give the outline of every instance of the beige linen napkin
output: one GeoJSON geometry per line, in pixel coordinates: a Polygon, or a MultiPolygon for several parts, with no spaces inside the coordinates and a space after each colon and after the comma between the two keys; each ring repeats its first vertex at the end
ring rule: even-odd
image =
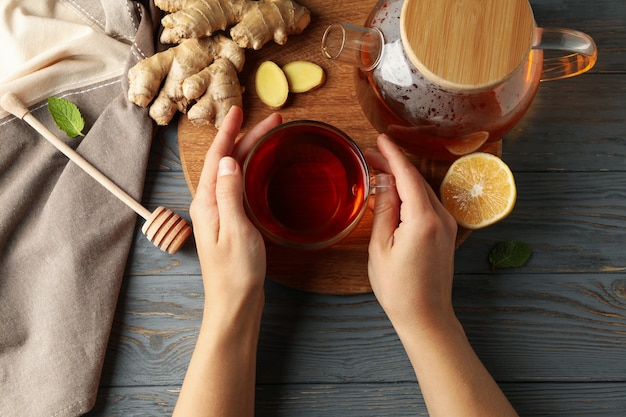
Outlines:
{"type": "MultiPolygon", "coordinates": [[[[117,298],[136,222],[136,215],[49,144],[22,121],[3,113],[0,123],[0,417],[73,416],[86,413],[94,404],[117,298]]],[[[129,103],[126,98],[126,70],[138,60],[154,52],[155,8],[141,6],[138,2],[117,0],[28,0],[16,1],[0,0],[0,36],[3,56],[0,62],[0,92],[13,91],[30,105],[32,113],[137,200],[141,197],[153,126],[145,111],[129,103]],[[84,138],[70,139],[57,129],[48,112],[45,100],[51,96],[64,97],[76,103],[83,113],[88,132],[84,138]]]]}

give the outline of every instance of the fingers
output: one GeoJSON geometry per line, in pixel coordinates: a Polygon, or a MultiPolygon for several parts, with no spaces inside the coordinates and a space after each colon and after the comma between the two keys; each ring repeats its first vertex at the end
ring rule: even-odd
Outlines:
{"type": "Polygon", "coordinates": [[[217,174],[216,189],[215,193],[220,221],[220,234],[222,234],[222,229],[232,226],[236,227],[248,222],[243,206],[243,182],[241,170],[237,162],[231,157],[223,157],[219,162],[217,174]]]}
{"type": "MultiPolygon", "coordinates": [[[[218,210],[217,197],[217,184],[220,161],[225,157],[233,155],[236,160],[242,160],[252,146],[265,132],[282,123],[282,117],[277,114],[271,115],[251,129],[242,139],[236,147],[235,142],[241,128],[243,120],[243,113],[240,107],[232,106],[222,123],[205,157],[204,163],[197,187],[195,196],[190,208],[190,213],[195,223],[194,217],[209,227],[210,234],[216,237],[222,222],[219,216],[232,214],[236,216],[243,213],[243,209],[234,212],[230,210],[218,210]]],[[[225,196],[243,194],[235,188],[228,187],[243,187],[236,184],[225,185],[225,190],[220,191],[225,196]]],[[[222,176],[230,176],[224,172],[231,172],[224,166],[221,172],[222,176]]],[[[235,162],[236,168],[234,172],[241,176],[241,169],[235,162]]],[[[241,195],[238,202],[241,206],[241,195]]],[[[231,164],[226,161],[222,164],[231,164]]],[[[227,183],[232,180],[226,180],[227,183]]]]}
{"type": "Polygon", "coordinates": [[[260,138],[268,131],[282,123],[282,116],[277,113],[273,113],[256,125],[238,141],[233,152],[233,157],[241,164],[242,164],[249,151],[260,138]]]}
{"type": "Polygon", "coordinates": [[[195,234],[199,244],[205,240],[217,241],[218,236],[220,219],[216,201],[216,191],[217,167],[221,158],[231,154],[235,139],[238,134],[243,118],[242,109],[233,106],[223,121],[214,140],[206,154],[204,163],[196,190],[196,193],[190,207],[190,214],[194,227],[195,234]]]}
{"type": "Polygon", "coordinates": [[[390,169],[396,180],[396,186],[399,197],[402,202],[407,204],[411,209],[408,214],[414,213],[418,215],[428,210],[432,210],[435,204],[439,204],[438,199],[430,187],[414,165],[409,160],[395,143],[385,135],[383,134],[378,137],[377,144],[382,156],[385,158],[390,169]]]}
{"type": "MultiPolygon", "coordinates": [[[[400,208],[400,200],[397,192],[395,188],[381,188],[376,190],[373,209],[374,214],[372,228],[370,244],[378,249],[383,249],[392,247],[394,233],[399,224],[400,208]]],[[[392,170],[388,161],[379,151],[371,149],[367,149],[364,153],[368,162],[374,169],[391,174],[392,170]]]]}
{"type": "Polygon", "coordinates": [[[365,152],[367,159],[371,166],[384,172],[390,172],[395,176],[396,190],[391,189],[381,193],[377,192],[374,205],[374,217],[372,231],[372,242],[385,245],[392,244],[395,232],[400,222],[410,221],[415,225],[433,216],[427,216],[428,212],[451,225],[452,230],[456,224],[448,211],[444,208],[436,194],[417,169],[404,154],[399,147],[385,135],[380,135],[377,142],[379,151],[369,150],[365,152]]]}
{"type": "Polygon", "coordinates": [[[231,155],[233,150],[235,140],[240,130],[243,119],[243,113],[240,107],[233,106],[228,113],[221,125],[219,130],[206,154],[203,167],[198,184],[196,194],[197,198],[203,199],[204,203],[212,206],[215,202],[215,187],[217,172],[215,169],[222,157],[231,155]]]}
{"type": "MultiPolygon", "coordinates": [[[[411,171],[410,179],[413,184],[410,188],[410,190],[417,191],[421,194],[425,194],[428,198],[432,207],[440,217],[449,217],[451,216],[443,205],[435,192],[418,170],[404,155],[400,149],[395,143],[386,136],[380,140],[387,142],[391,148],[395,148],[394,153],[398,153],[405,165],[404,169],[411,171]]],[[[375,163],[381,167],[372,164],[375,168],[383,170],[385,172],[391,172],[390,162],[380,153],[370,156],[375,163]],[[382,162],[378,160],[382,158],[382,162]]],[[[376,153],[375,151],[371,151],[369,152],[376,153]]],[[[430,206],[426,205],[427,209],[430,206]]]]}
{"type": "Polygon", "coordinates": [[[391,169],[387,160],[378,150],[374,149],[367,149],[363,152],[365,157],[370,166],[381,172],[391,173],[391,169]]]}
{"type": "Polygon", "coordinates": [[[400,199],[394,187],[389,188],[381,188],[376,191],[374,206],[374,213],[371,236],[370,245],[377,245],[377,249],[391,248],[393,245],[393,239],[394,233],[398,226],[400,213],[400,199]]]}

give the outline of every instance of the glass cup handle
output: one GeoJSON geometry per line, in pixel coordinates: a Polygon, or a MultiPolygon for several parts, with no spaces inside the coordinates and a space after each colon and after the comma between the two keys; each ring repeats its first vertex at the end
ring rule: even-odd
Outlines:
{"type": "Polygon", "coordinates": [[[583,73],[589,70],[595,65],[597,58],[597,48],[593,39],[588,35],[582,32],[570,29],[558,28],[537,28],[536,38],[537,40],[533,49],[550,50],[570,52],[561,56],[545,58],[544,61],[541,81],[555,80],[572,77],[583,73]]]}
{"type": "Polygon", "coordinates": [[[395,188],[395,178],[392,174],[382,173],[378,173],[380,174],[370,176],[370,194],[374,195],[383,191],[385,191],[391,188],[395,188]]]}

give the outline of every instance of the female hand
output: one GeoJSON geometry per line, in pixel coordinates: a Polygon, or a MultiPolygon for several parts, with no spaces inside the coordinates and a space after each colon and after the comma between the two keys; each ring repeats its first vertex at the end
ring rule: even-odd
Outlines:
{"type": "Polygon", "coordinates": [[[223,122],[206,156],[194,199],[191,205],[190,210],[205,288],[206,304],[226,301],[232,303],[236,298],[262,289],[266,271],[265,247],[261,235],[248,219],[243,206],[243,181],[240,165],[253,144],[267,131],[281,123],[282,119],[279,114],[273,114],[252,129],[235,145],[235,141],[240,131],[243,115],[241,108],[233,107],[223,122]]]}
{"type": "Polygon", "coordinates": [[[429,185],[415,167],[395,144],[385,135],[380,135],[377,142],[379,151],[366,150],[367,161],[376,169],[395,175],[396,188],[389,188],[382,192],[378,190],[375,198],[373,227],[369,249],[368,273],[374,293],[395,326],[407,321],[415,324],[415,320],[426,323],[429,318],[453,314],[451,302],[452,281],[454,268],[453,263],[457,225],[454,219],[445,209],[429,185]]]}
{"type": "Polygon", "coordinates": [[[454,269],[453,265],[457,227],[456,222],[443,206],[429,185],[396,145],[385,134],[378,137],[379,152],[367,151],[368,160],[373,167],[395,176],[396,190],[392,188],[376,195],[372,233],[370,242],[368,271],[373,291],[396,329],[414,369],[430,416],[518,416],[474,351],[454,313],[451,300],[452,285],[454,269]]]}
{"type": "Polygon", "coordinates": [[[240,108],[232,107],[207,153],[195,196],[190,209],[205,291],[204,313],[197,341],[173,416],[207,416],[240,417],[254,415],[256,351],[264,300],[263,284],[266,272],[265,248],[261,235],[248,219],[243,206],[243,182],[240,164],[252,145],[268,130],[281,123],[281,116],[272,115],[253,128],[235,146],[235,140],[240,131],[243,115],[240,108]]]}

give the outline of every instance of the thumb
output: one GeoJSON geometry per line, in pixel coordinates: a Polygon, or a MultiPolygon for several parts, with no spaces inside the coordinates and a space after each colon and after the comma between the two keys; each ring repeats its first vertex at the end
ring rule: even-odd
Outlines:
{"type": "Polygon", "coordinates": [[[395,187],[385,187],[376,189],[374,208],[374,214],[370,244],[380,248],[391,246],[394,233],[398,226],[400,213],[400,200],[397,191],[395,187]]]}
{"type": "Polygon", "coordinates": [[[243,180],[241,171],[236,161],[231,157],[222,157],[219,162],[216,186],[216,198],[221,228],[232,224],[236,224],[247,218],[243,206],[243,180]]]}

